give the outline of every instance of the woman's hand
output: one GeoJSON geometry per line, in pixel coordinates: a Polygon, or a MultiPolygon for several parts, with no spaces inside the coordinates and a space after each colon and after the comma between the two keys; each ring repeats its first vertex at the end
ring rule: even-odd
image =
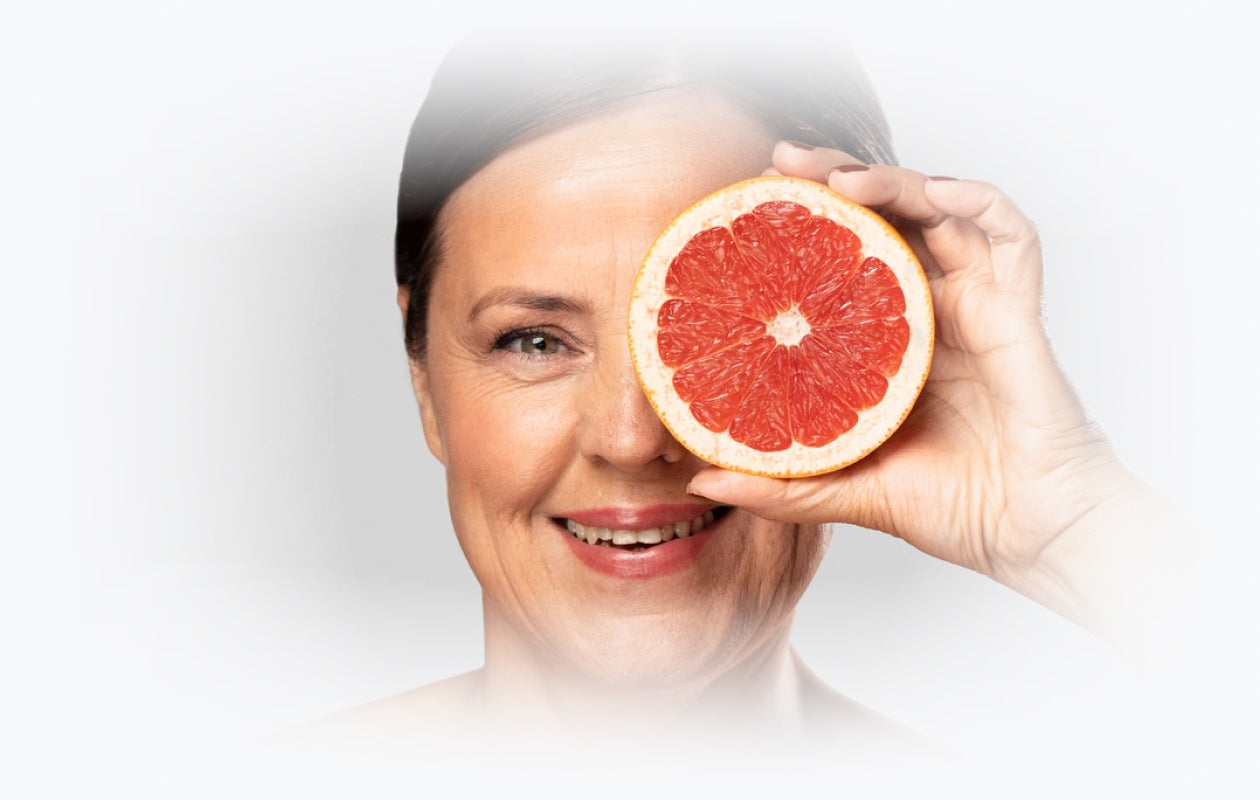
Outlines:
{"type": "Polygon", "coordinates": [[[779,144],[773,155],[774,172],[826,182],[843,195],[890,216],[918,254],[928,275],[935,307],[937,336],[931,373],[914,410],[894,436],[865,459],[838,472],[810,478],[786,480],[759,478],[708,467],[692,480],[689,491],[719,502],[738,505],[769,519],[804,522],[846,522],[885,531],[936,557],[976,570],[1113,639],[1120,638],[1149,588],[1141,585],[1154,568],[1149,536],[1171,527],[1165,505],[1122,467],[1104,438],[1090,422],[1053,357],[1041,318],[1042,261],[1037,229],[1006,196],[988,183],[929,177],[897,166],[863,166],[844,152],[779,144]]]}

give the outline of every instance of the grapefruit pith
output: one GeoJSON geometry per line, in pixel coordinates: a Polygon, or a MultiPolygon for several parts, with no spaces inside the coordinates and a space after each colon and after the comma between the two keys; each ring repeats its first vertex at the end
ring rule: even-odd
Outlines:
{"type": "Polygon", "coordinates": [[[926,276],[910,247],[882,217],[816,182],[790,177],[760,177],[734,184],[705,197],[673,220],[653,243],[637,274],[629,309],[629,342],[638,379],[659,418],[683,445],[708,463],[743,472],[776,477],[799,477],[830,472],[855,462],[883,443],[905,419],[921,391],[930,367],[934,335],[932,303],[926,276]]]}

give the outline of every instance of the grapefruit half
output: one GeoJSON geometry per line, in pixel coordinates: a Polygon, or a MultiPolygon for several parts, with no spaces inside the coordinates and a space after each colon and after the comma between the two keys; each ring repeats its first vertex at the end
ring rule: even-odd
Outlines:
{"type": "Polygon", "coordinates": [[[889,438],[911,410],[929,373],[934,337],[933,310],[926,276],[911,248],[882,217],[816,182],[788,177],[760,177],[734,184],[705,197],[673,220],[653,243],[636,276],[629,308],[629,342],[637,377],[656,413],[678,441],[706,462],[742,472],[775,477],[800,477],[833,471],[861,459],[889,438]]]}

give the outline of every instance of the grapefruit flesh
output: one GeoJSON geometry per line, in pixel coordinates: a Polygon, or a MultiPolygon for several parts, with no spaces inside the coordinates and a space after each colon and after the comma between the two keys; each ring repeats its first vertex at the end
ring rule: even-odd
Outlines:
{"type": "Polygon", "coordinates": [[[741,182],[706,197],[674,220],[657,239],[641,265],[632,294],[629,317],[630,346],[638,378],[658,416],[683,445],[710,463],[747,473],[794,478],[831,471],[859,460],[888,438],[904,420],[925,382],[930,365],[934,331],[930,292],[920,264],[900,235],[877,214],[812,181],[783,177],[764,177],[741,182]]]}

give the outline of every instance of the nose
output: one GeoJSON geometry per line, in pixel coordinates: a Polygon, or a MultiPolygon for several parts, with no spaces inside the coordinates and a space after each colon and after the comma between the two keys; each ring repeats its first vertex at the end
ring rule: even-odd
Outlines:
{"type": "Polygon", "coordinates": [[[676,464],[690,455],[660,421],[639,384],[630,358],[628,345],[623,344],[624,353],[618,353],[615,358],[603,359],[593,381],[589,382],[586,401],[583,405],[579,444],[583,457],[593,462],[610,466],[625,472],[635,472],[666,464],[676,464]]]}

